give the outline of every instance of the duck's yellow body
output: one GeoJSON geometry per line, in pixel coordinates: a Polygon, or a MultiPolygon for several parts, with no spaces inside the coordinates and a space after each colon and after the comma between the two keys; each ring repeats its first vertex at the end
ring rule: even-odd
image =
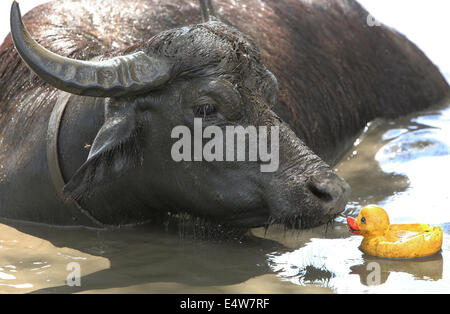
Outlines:
{"type": "Polygon", "coordinates": [[[375,256],[390,258],[412,258],[428,256],[434,254],[440,250],[442,245],[443,235],[442,229],[439,226],[433,227],[427,224],[390,224],[388,214],[381,208],[374,205],[370,205],[363,208],[356,219],[348,216],[347,221],[351,232],[357,234],[361,234],[364,238],[361,244],[360,248],[364,253],[375,256]]]}

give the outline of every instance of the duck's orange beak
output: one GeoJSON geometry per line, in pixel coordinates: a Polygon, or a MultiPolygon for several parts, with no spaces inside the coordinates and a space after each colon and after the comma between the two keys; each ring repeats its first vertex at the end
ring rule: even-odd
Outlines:
{"type": "Polygon", "coordinates": [[[357,220],[355,218],[347,216],[347,223],[350,229],[349,231],[352,233],[356,234],[360,234],[360,230],[357,224],[357,220]]]}

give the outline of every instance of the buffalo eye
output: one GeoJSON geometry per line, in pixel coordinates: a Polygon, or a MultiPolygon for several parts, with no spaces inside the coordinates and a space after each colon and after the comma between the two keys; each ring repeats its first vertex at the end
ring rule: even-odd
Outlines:
{"type": "Polygon", "coordinates": [[[366,221],[365,217],[362,217],[361,219],[361,223],[366,223],[366,221]]]}
{"type": "Polygon", "coordinates": [[[215,105],[211,104],[207,103],[209,104],[205,104],[194,107],[194,113],[195,117],[200,118],[206,118],[211,116],[217,114],[217,109],[215,105]]]}

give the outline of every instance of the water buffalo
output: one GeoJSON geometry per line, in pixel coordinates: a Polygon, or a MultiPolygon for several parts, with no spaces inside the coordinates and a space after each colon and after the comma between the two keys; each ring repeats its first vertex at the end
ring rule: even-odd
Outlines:
{"type": "Polygon", "coordinates": [[[417,47],[400,34],[384,25],[371,27],[368,23],[368,12],[353,0],[279,0],[223,0],[216,6],[210,1],[175,0],[171,1],[148,0],[61,0],[39,6],[25,16],[23,25],[17,2],[13,3],[11,14],[11,31],[0,50],[0,217],[60,225],[118,225],[138,223],[184,212],[227,225],[251,227],[280,223],[297,228],[308,228],[328,222],[344,209],[351,188],[330,167],[348,149],[367,122],[377,117],[395,117],[433,105],[450,94],[450,87],[438,70],[417,47]],[[277,126],[280,132],[279,167],[276,172],[262,173],[257,162],[175,162],[171,157],[171,130],[178,125],[192,127],[195,116],[201,116],[213,125],[277,126]]]}

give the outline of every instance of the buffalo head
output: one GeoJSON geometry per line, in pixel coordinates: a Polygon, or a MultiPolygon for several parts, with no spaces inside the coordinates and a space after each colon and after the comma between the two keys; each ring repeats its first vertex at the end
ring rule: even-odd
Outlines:
{"type": "Polygon", "coordinates": [[[350,190],[348,184],[334,173],[330,167],[308,148],[272,110],[279,92],[276,78],[262,63],[258,47],[253,40],[236,29],[218,20],[211,1],[201,1],[204,23],[165,31],[130,49],[126,54],[103,60],[79,61],[57,55],[44,48],[32,39],[22,22],[18,4],[14,2],[11,15],[12,36],[18,52],[27,65],[43,80],[59,89],[73,94],[105,98],[105,120],[90,149],[89,157],[65,186],[65,195],[74,198],[84,197],[97,187],[128,174],[132,169],[137,185],[125,187],[136,189],[135,194],[142,200],[164,199],[164,209],[160,204],[151,210],[184,211],[227,224],[248,227],[262,226],[272,223],[283,223],[294,228],[307,228],[328,222],[344,209],[350,190]],[[260,167],[263,161],[174,161],[171,154],[174,142],[170,132],[176,127],[182,125],[194,131],[194,118],[202,119],[204,127],[213,125],[225,130],[226,126],[255,126],[276,127],[279,134],[279,166],[272,172],[262,172],[260,167]]]}

